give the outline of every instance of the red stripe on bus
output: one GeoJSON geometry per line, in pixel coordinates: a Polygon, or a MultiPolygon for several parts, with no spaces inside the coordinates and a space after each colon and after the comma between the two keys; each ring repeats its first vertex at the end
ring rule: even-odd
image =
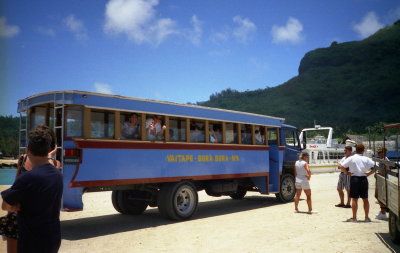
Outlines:
{"type": "Polygon", "coordinates": [[[69,187],[92,187],[113,186],[134,184],[162,183],[171,182],[177,182],[183,180],[203,180],[224,179],[233,178],[254,177],[267,176],[268,178],[269,172],[260,172],[258,173],[254,173],[232,174],[210,175],[179,177],[148,178],[136,179],[130,179],[108,180],[82,181],[70,182],[69,187]]]}
{"type": "Polygon", "coordinates": [[[178,149],[185,150],[251,150],[256,151],[258,150],[265,151],[269,150],[269,147],[265,146],[228,145],[210,144],[204,144],[168,143],[161,143],[139,142],[111,141],[82,140],[74,140],[78,148],[82,149],[86,148],[99,149],[169,149],[174,150],[178,149]]]}

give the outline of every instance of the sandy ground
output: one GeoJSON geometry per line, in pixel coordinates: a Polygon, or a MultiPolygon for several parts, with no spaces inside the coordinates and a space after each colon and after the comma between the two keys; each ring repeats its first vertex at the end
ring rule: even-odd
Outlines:
{"type": "MultiPolygon", "coordinates": [[[[266,196],[255,193],[250,193],[242,200],[233,200],[228,197],[213,198],[208,196],[203,192],[198,193],[200,201],[197,213],[192,220],[181,222],[166,220],[159,215],[157,208],[149,208],[143,215],[135,216],[128,216],[117,213],[111,205],[111,192],[89,193],[84,195],[85,210],[81,212],[69,213],[61,212],[62,244],[59,252],[77,253],[92,252],[251,252],[377,252],[400,252],[400,246],[392,244],[389,238],[387,221],[381,221],[374,218],[379,209],[373,197],[375,187],[373,177],[369,177],[370,185],[371,223],[348,223],[344,221],[351,216],[351,209],[337,208],[333,205],[338,203],[336,188],[338,173],[330,173],[314,175],[311,182],[314,208],[319,213],[310,215],[305,213],[294,213],[294,202],[284,204],[277,202],[274,196],[266,196]]],[[[304,197],[300,204],[300,210],[306,211],[306,203],[304,197]]],[[[0,252],[5,252],[5,243],[1,241],[0,252]]],[[[359,218],[363,220],[363,210],[359,209],[359,218]]]]}

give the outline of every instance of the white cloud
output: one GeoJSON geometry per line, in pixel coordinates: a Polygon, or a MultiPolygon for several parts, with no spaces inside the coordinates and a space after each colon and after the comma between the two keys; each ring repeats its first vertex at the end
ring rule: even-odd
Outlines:
{"type": "Polygon", "coordinates": [[[231,32],[230,34],[229,28],[225,28],[223,31],[217,32],[213,32],[210,37],[210,40],[214,42],[215,43],[222,41],[227,41],[230,37],[231,32]]]}
{"type": "Polygon", "coordinates": [[[157,19],[155,7],[159,4],[158,0],[111,0],[106,4],[105,17],[106,21],[104,27],[105,32],[109,34],[125,34],[129,39],[138,44],[147,43],[160,44],[168,37],[173,34],[178,34],[179,32],[176,28],[176,22],[170,18],[157,19]]]}
{"type": "Polygon", "coordinates": [[[75,35],[76,39],[81,40],[86,40],[88,39],[87,30],[83,22],[75,17],[76,16],[72,14],[63,19],[63,24],[75,35]]]}
{"type": "Polygon", "coordinates": [[[201,38],[203,33],[202,26],[202,22],[198,19],[196,15],[193,15],[191,19],[191,23],[193,27],[193,29],[188,32],[188,38],[193,44],[198,45],[201,43],[201,38]]]}
{"type": "Polygon", "coordinates": [[[39,33],[50,37],[54,37],[56,35],[54,30],[50,28],[40,27],[38,27],[37,30],[39,33]]]}
{"type": "Polygon", "coordinates": [[[245,43],[250,40],[257,29],[256,25],[248,19],[247,18],[243,18],[240,16],[236,16],[233,18],[233,22],[237,24],[237,27],[235,27],[232,34],[239,42],[245,43]]]}
{"type": "Polygon", "coordinates": [[[361,22],[353,26],[353,30],[355,30],[359,35],[362,38],[368,37],[368,36],[373,34],[374,33],[385,26],[381,23],[380,23],[378,18],[374,12],[368,12],[363,18],[361,22]]]}
{"type": "Polygon", "coordinates": [[[10,38],[18,35],[20,31],[20,29],[18,26],[14,25],[8,25],[5,17],[0,17],[0,37],[3,37],[10,38]]]}
{"type": "Polygon", "coordinates": [[[305,39],[301,33],[303,30],[303,26],[299,20],[291,17],[287,20],[286,26],[283,26],[273,25],[271,32],[273,38],[273,42],[275,43],[288,42],[296,44],[300,42],[305,39]]]}
{"type": "Polygon", "coordinates": [[[95,82],[94,87],[95,92],[107,94],[112,94],[112,90],[110,85],[103,83],[96,83],[95,82]]]}

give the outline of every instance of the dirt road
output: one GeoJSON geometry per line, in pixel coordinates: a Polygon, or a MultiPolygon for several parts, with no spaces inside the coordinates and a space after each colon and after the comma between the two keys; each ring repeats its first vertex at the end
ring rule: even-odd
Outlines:
{"type": "MultiPolygon", "coordinates": [[[[275,196],[265,196],[255,193],[250,193],[242,200],[233,200],[228,197],[215,198],[207,196],[203,191],[199,193],[200,202],[197,214],[191,221],[177,222],[167,220],[161,217],[156,208],[150,208],[141,216],[127,216],[117,213],[111,205],[111,192],[89,193],[84,195],[85,210],[81,212],[61,214],[62,238],[61,252],[71,253],[98,252],[251,252],[373,252],[379,253],[400,251],[400,247],[391,243],[389,238],[387,221],[381,221],[373,219],[379,208],[373,197],[375,187],[373,177],[369,177],[370,183],[371,223],[348,223],[344,221],[351,216],[351,210],[333,207],[338,201],[336,189],[338,173],[312,175],[312,182],[314,210],[318,210],[318,214],[294,213],[293,203],[282,204],[276,201],[275,196]]],[[[303,199],[300,203],[300,210],[306,211],[306,203],[303,199]]],[[[359,219],[363,218],[362,208],[359,212],[359,219]]],[[[2,241],[0,251],[5,247],[2,241]]]]}

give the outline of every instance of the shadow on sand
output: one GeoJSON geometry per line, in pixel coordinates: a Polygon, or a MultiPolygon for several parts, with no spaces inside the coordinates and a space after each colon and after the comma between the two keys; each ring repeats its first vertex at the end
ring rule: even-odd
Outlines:
{"type": "Polygon", "coordinates": [[[394,244],[390,238],[390,234],[388,233],[376,233],[376,235],[382,242],[382,243],[386,245],[386,246],[391,252],[396,253],[400,253],[400,245],[394,244]]]}
{"type": "MultiPolygon", "coordinates": [[[[124,215],[117,213],[108,215],[71,220],[61,221],[62,239],[71,240],[79,240],[130,231],[153,227],[161,226],[176,223],[177,221],[169,220],[161,216],[156,208],[153,208],[145,211],[142,215],[124,215]]],[[[277,201],[275,197],[259,196],[249,196],[241,200],[223,199],[213,201],[199,202],[198,208],[196,213],[192,219],[202,219],[217,216],[246,211],[282,204],[281,202],[277,201]]]]}

